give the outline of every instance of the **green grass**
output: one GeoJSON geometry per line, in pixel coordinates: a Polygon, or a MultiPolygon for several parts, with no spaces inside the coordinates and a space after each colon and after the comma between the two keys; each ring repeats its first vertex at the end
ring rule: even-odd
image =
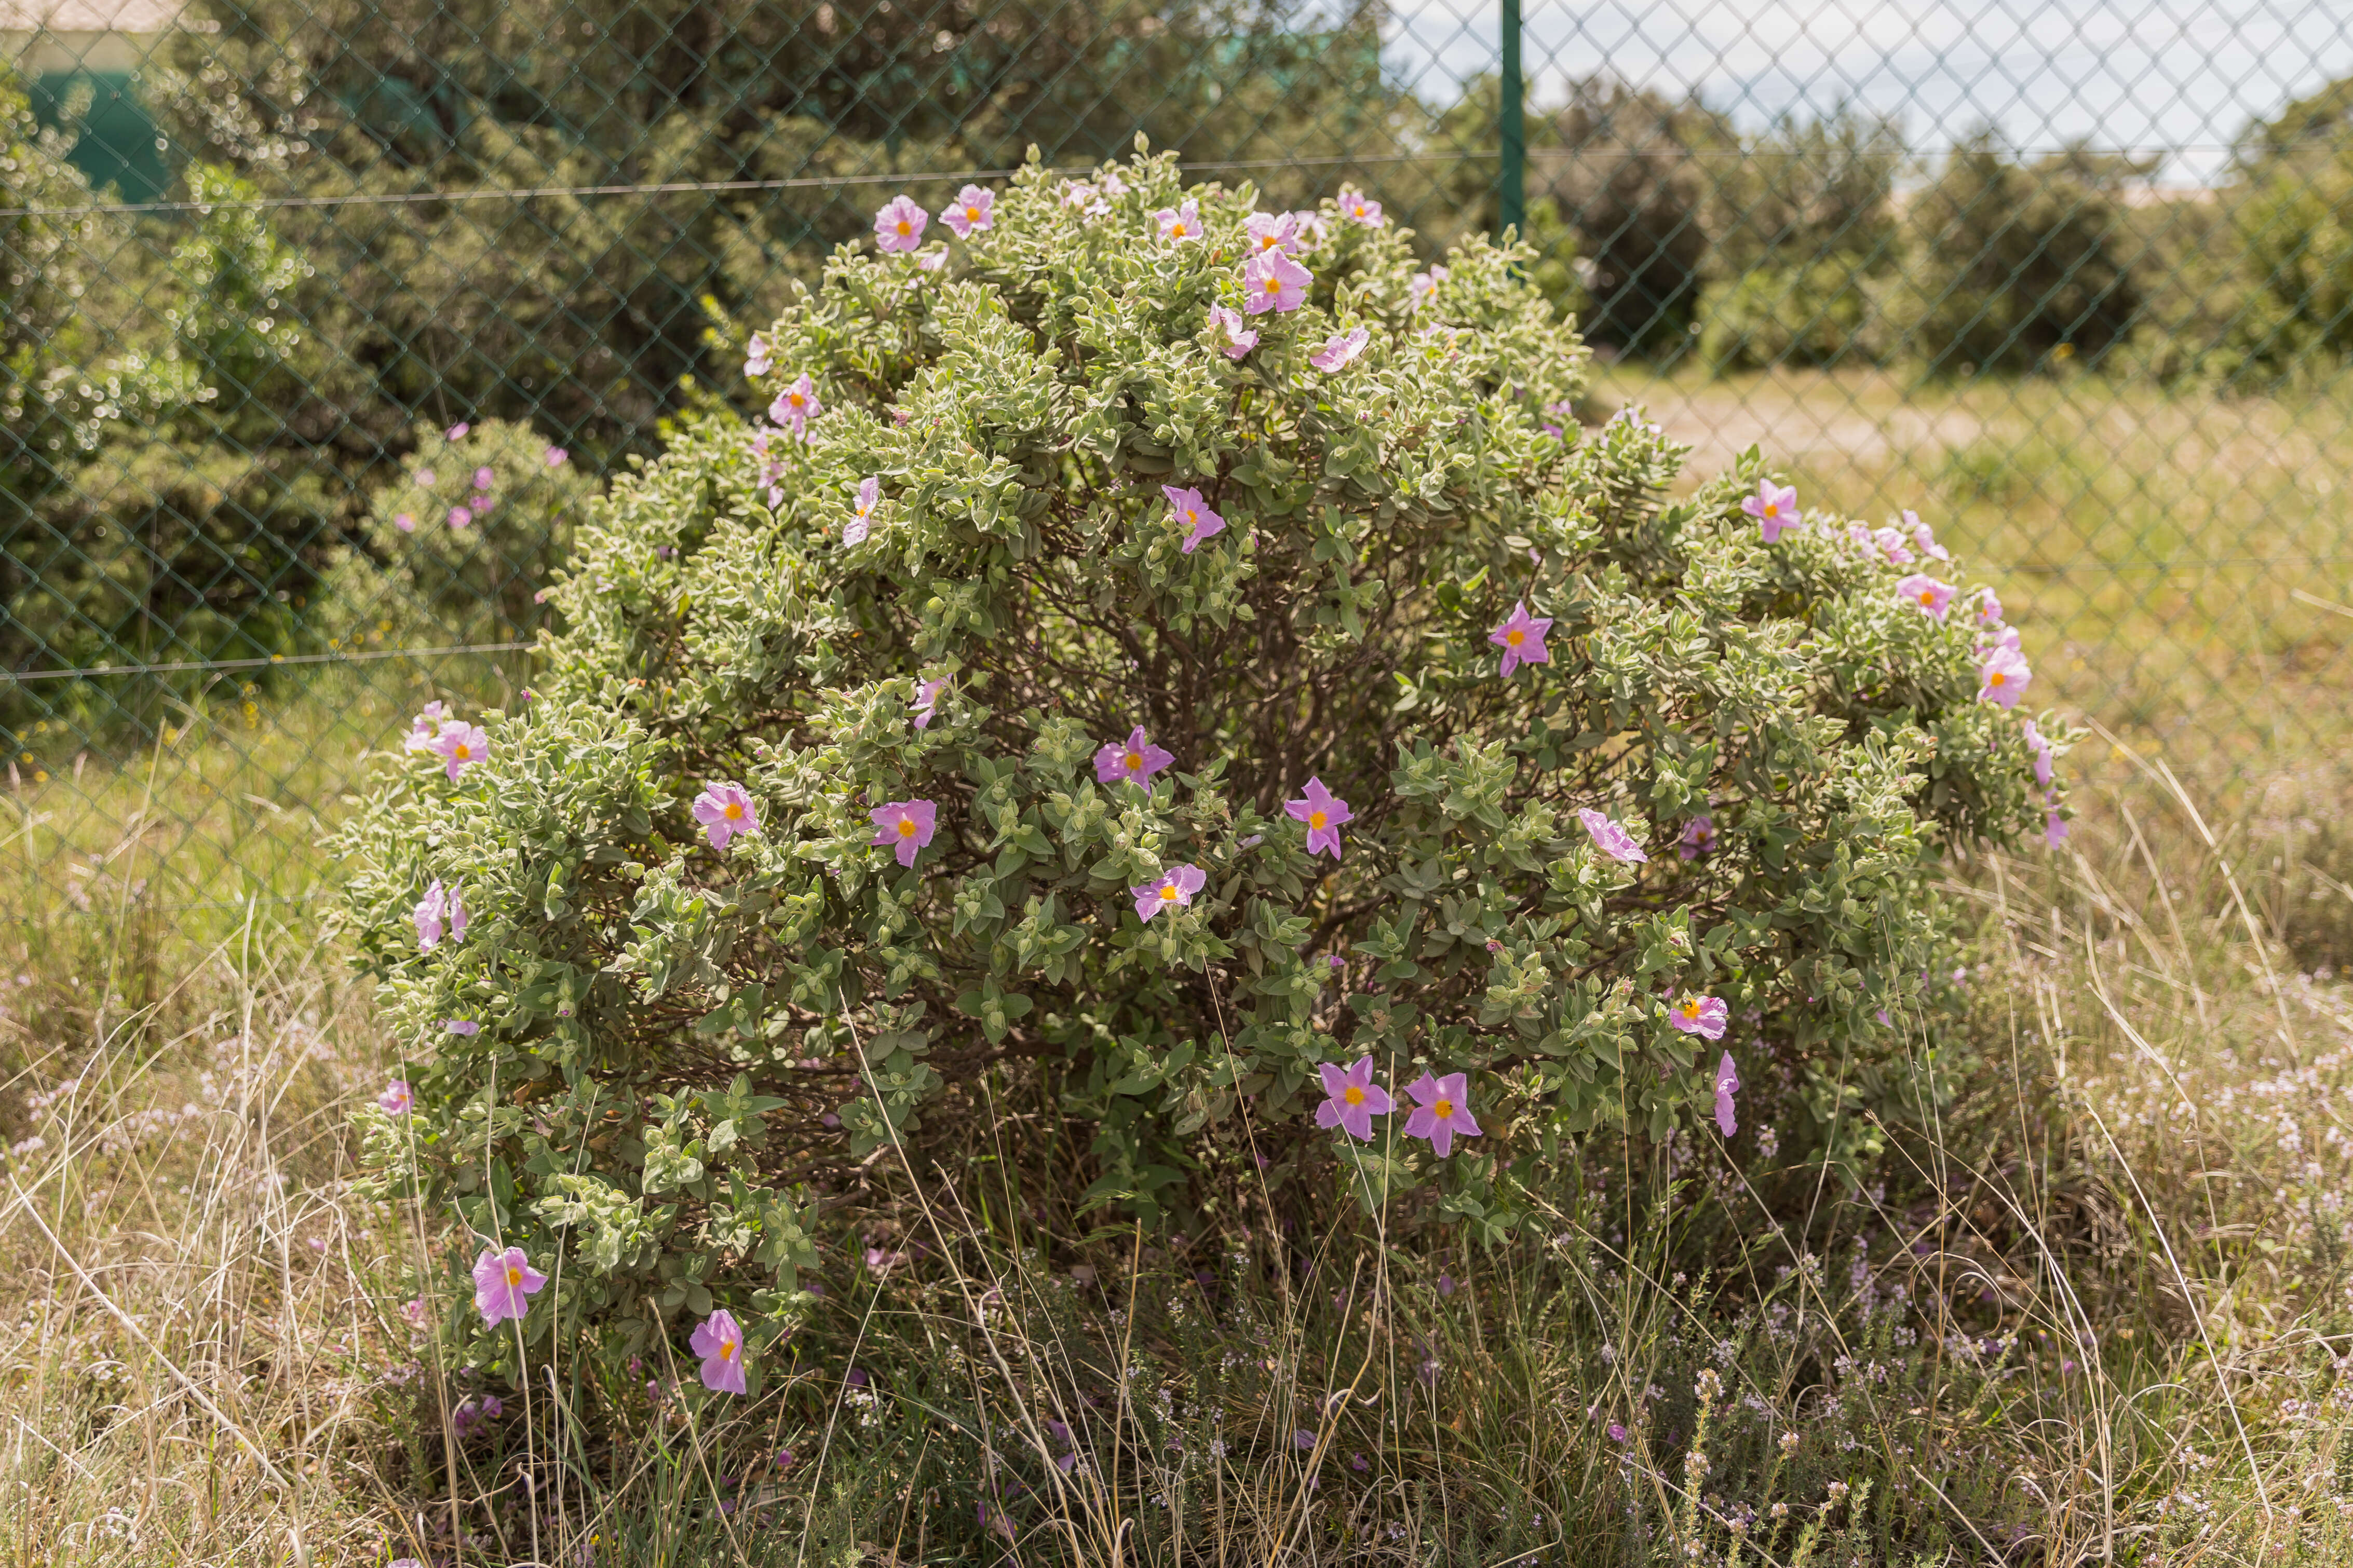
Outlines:
{"type": "Polygon", "coordinates": [[[1995,584],[2040,678],[2030,700],[2059,704],[2160,744],[2176,767],[2211,776],[2266,766],[2265,757],[2338,744],[2353,688],[2353,615],[2325,605],[2353,606],[2353,379],[2275,397],[2221,397],[2084,375],[1922,386],[1883,371],[1774,371],[1710,381],[1694,371],[1663,379],[1621,365],[1602,375],[1605,400],[1644,405],[1672,437],[1694,445],[1689,476],[1713,475],[1752,441],[1799,486],[1801,502],[1879,522],[1907,507],[1920,511],[1978,580],[1995,584]]]}
{"type": "Polygon", "coordinates": [[[2344,758],[2347,620],[2293,595],[2346,602],[2344,398],[2214,404],[2085,382],[1917,392],[1879,377],[1762,377],[1640,389],[1670,430],[1788,451],[1804,499],[1866,515],[1913,503],[2000,584],[2058,700],[2115,735],[2078,753],[2083,823],[2065,854],[1986,858],[1953,869],[1974,936],[1967,1019],[1913,1043],[1931,1120],[1880,1128],[1879,1164],[1847,1184],[1784,1164],[1767,1144],[1776,1086],[1749,1086],[1737,1155],[1596,1135],[1581,1175],[1514,1245],[1490,1252],[1343,1215],[1318,1233],[1284,1228],[1271,1176],[1234,1180],[1235,1232],[1189,1248],[1074,1212],[1075,1173],[1039,1152],[1053,1119],[1017,1103],[960,1164],[916,1176],[882,1161],[823,1236],[827,1288],[754,1402],[721,1408],[661,1363],[617,1384],[561,1359],[498,1419],[458,1429],[480,1384],[441,1364],[401,1313],[459,1243],[433,1216],[354,1198],[349,1109],[381,1087],[381,1042],[334,943],[321,837],[361,759],[432,696],[510,700],[481,668],[335,666],[283,708],[224,690],[132,757],[19,757],[0,855],[10,919],[0,930],[0,1568],[54,1563],[964,1563],[1894,1564],[2113,1561],[2177,1568],[2353,1562],[2353,766],[2344,758]]]}

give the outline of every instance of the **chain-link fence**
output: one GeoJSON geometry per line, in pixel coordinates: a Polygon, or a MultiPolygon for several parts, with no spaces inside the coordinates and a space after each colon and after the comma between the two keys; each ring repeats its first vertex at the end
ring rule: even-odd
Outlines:
{"type": "Polygon", "coordinates": [[[1457,236],[1514,222],[1539,250],[1529,276],[1599,349],[1595,413],[1639,401],[1711,470],[1755,441],[1820,506],[1874,519],[1914,508],[1995,581],[2061,703],[2221,778],[2292,768],[2339,740],[2352,674],[2346,506],[2353,463],[2353,23],[2306,4],[1808,6],[1401,0],[1392,5],[1131,0],[5,0],[0,182],[0,738],[7,748],[16,885],[25,898],[223,907],[311,887],[320,831],[357,766],[429,699],[500,705],[526,680],[539,584],[600,473],[654,447],[666,417],[725,403],[755,418],[741,371],[745,337],[894,193],[928,205],[1039,155],[1071,169],[1125,153],[1139,131],[1210,179],[1254,182],[1276,207],[1356,187],[1416,230],[1433,258],[1457,236]]]}

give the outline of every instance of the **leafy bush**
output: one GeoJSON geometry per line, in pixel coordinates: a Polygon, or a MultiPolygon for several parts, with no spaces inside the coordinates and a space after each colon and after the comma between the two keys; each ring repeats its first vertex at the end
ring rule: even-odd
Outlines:
{"type": "Polygon", "coordinates": [[[1874,307],[1873,281],[1860,258],[1842,253],[1802,261],[1774,260],[1757,267],[1727,283],[1710,284],[1701,300],[1701,353],[1716,371],[1783,363],[1826,365],[1872,359],[1886,346],[1874,307]]]}
{"type": "Polygon", "coordinates": [[[2043,822],[2018,716],[1980,698],[1978,616],[1898,595],[1899,557],[1927,542],[1818,518],[1767,542],[1742,499],[1764,476],[1757,453],[1680,501],[1666,499],[1682,451],[1631,416],[1587,434],[1550,412],[1580,390],[1584,352],[1516,273],[1527,253],[1463,243],[1431,286],[1401,232],[1344,199],[1292,228],[1294,258],[1270,264],[1251,188],[1183,187],[1174,162],[1141,156],[1077,185],[1029,165],[969,237],[892,254],[846,245],[764,337],[780,424],[756,430],[719,411],[681,422],[663,457],[623,477],[582,522],[538,699],[393,760],[350,831],[352,913],[416,1098],[370,1129],[383,1187],[441,1204],[558,1281],[523,1331],[602,1323],[617,1355],[677,1312],[746,1311],[754,1362],[786,1324],[809,1203],[894,1152],[921,1173],[1016,1100],[1050,1107],[1089,1139],[1090,1204],[1193,1228],[1219,1223],[1254,1156],[1287,1201],[1318,1206],[1342,1183],[1403,1222],[1445,1214],[1500,1235],[1590,1131],[1661,1137],[1736,1100],[1718,1073],[1769,1037],[1804,1065],[1782,1150],[1840,1158],[1870,1136],[1858,1100],[1901,1100],[1894,1016],[1934,1006],[1946,924],[1929,890],[1942,852],[2043,822]],[[1317,1130],[1318,1068],[1366,1058],[1389,1089],[1457,1074],[1458,1142],[1409,1136],[1405,1104],[1365,1144],[1317,1130]],[[1306,286],[1261,312],[1269,268],[1306,286]]]}
{"type": "Polygon", "coordinates": [[[339,561],[333,584],[341,606],[362,620],[384,623],[387,631],[476,644],[523,637],[542,623],[541,599],[550,574],[567,552],[573,516],[596,490],[567,453],[523,426],[491,419],[479,425],[417,430],[408,466],[372,498],[361,545],[339,561]]]}

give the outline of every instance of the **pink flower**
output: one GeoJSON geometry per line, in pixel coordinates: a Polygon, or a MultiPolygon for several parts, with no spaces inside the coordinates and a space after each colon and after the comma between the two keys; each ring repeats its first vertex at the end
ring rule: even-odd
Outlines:
{"type": "Polygon", "coordinates": [[[452,442],[461,439],[469,433],[470,426],[468,423],[459,422],[449,427],[446,434],[446,438],[452,442]]]}
{"type": "Polygon", "coordinates": [[[545,449],[545,465],[551,468],[565,466],[568,459],[568,451],[559,447],[551,446],[545,449]]]}
{"type": "Polygon", "coordinates": [[[745,1395],[747,1388],[743,1352],[744,1340],[742,1331],[730,1312],[723,1309],[715,1311],[691,1332],[689,1344],[693,1353],[702,1358],[700,1374],[704,1386],[712,1391],[745,1395]]]}
{"type": "Polygon", "coordinates": [[[871,476],[862,480],[857,492],[854,519],[843,528],[843,545],[853,547],[864,542],[871,531],[872,516],[880,501],[879,478],[871,476]]]}
{"type": "Polygon", "coordinates": [[[1254,315],[1271,310],[1283,313],[1297,309],[1303,301],[1305,290],[1313,279],[1311,273],[1282,250],[1268,250],[1250,257],[1244,266],[1245,313],[1254,315]]]}
{"type": "Polygon", "coordinates": [[[1687,993],[1682,999],[1672,1005],[1669,1011],[1669,1022],[1677,1031],[1715,1040],[1722,1038],[1728,1018],[1728,1006],[1721,998],[1687,993]]]}
{"type": "Polygon", "coordinates": [[[1382,205],[1352,187],[1344,185],[1339,193],[1337,205],[1342,216],[1367,227],[1383,226],[1382,205]]]}
{"type": "Polygon", "coordinates": [[[2033,769],[2039,786],[2048,789],[2052,784],[2054,752],[2051,742],[2041,734],[2034,720],[2029,719],[2022,721],[2023,737],[2032,758],[2033,769]]]}
{"type": "Polygon", "coordinates": [[[1763,542],[1768,544],[1778,542],[1783,531],[1799,521],[1795,487],[1777,487],[1767,479],[1759,480],[1757,494],[1743,500],[1742,511],[1759,521],[1763,542]]]}
{"type": "Polygon", "coordinates": [[[495,474],[493,469],[486,466],[478,468],[474,476],[474,487],[477,490],[489,491],[493,488],[495,481],[495,474]]]}
{"type": "Polygon", "coordinates": [[[960,237],[968,237],[974,231],[984,231],[993,227],[994,192],[968,183],[942,214],[942,221],[960,237]]]}
{"type": "Polygon", "coordinates": [[[1980,589],[1978,595],[1978,617],[1981,625],[1999,625],[2003,616],[2003,605],[1991,587],[1980,589]]]}
{"type": "Polygon", "coordinates": [[[486,731],[480,726],[470,726],[458,720],[443,724],[430,749],[445,758],[447,776],[455,781],[465,769],[486,758],[490,748],[486,731]]]}
{"type": "Polygon", "coordinates": [[[1330,794],[1317,777],[1311,777],[1305,787],[1305,798],[1285,803],[1286,815],[1307,825],[1306,846],[1310,857],[1319,852],[1327,853],[1336,861],[1342,858],[1340,826],[1353,820],[1353,814],[1345,801],[1330,794]]]}
{"type": "Polygon", "coordinates": [[[1124,744],[1106,743],[1097,752],[1095,762],[1098,783],[1108,784],[1126,780],[1150,790],[1152,775],[1174,763],[1173,753],[1150,743],[1141,724],[1135,727],[1124,744]]]}
{"type": "Polygon", "coordinates": [[[712,781],[691,805],[694,818],[703,825],[712,848],[723,851],[734,836],[758,833],[759,827],[755,804],[741,785],[726,781],[712,781]]]}
{"type": "Polygon", "coordinates": [[[765,333],[754,332],[747,341],[744,374],[747,378],[755,378],[766,374],[771,367],[773,347],[765,333]]]}
{"type": "Polygon", "coordinates": [[[1734,1061],[1727,1050],[1722,1055],[1716,1072],[1715,1083],[1715,1118],[1721,1135],[1727,1140],[1735,1136],[1737,1127],[1735,1112],[1734,1098],[1740,1087],[1734,1061]]]}
{"type": "Polygon", "coordinates": [[[893,847],[899,862],[902,867],[913,867],[919,851],[932,842],[935,833],[937,808],[935,802],[926,799],[890,803],[870,812],[870,818],[878,830],[871,844],[874,847],[893,847]]]}
{"type": "Polygon", "coordinates": [[[529,1298],[545,1286],[546,1277],[533,1268],[521,1247],[510,1247],[503,1252],[485,1247],[471,1269],[476,1287],[475,1303],[489,1328],[509,1319],[520,1320],[527,1314],[529,1298]]]}
{"type": "Polygon", "coordinates": [[[1427,1070],[1407,1089],[1420,1104],[1410,1112],[1405,1131],[1408,1137],[1429,1139],[1438,1157],[1449,1157],[1454,1137],[1483,1135],[1467,1103],[1467,1076],[1458,1072],[1435,1080],[1427,1070]]]}
{"type": "Polygon", "coordinates": [[[1873,531],[1872,541],[1888,563],[1897,565],[1911,564],[1915,558],[1900,532],[1891,527],[1882,527],[1873,531]]]}
{"type": "Polygon", "coordinates": [[[810,376],[806,372],[775,398],[769,410],[769,417],[776,426],[791,428],[796,435],[806,437],[807,421],[823,413],[823,406],[818,396],[810,376]]]}
{"type": "Polygon", "coordinates": [[[919,731],[926,729],[934,714],[937,700],[947,682],[946,677],[918,683],[915,699],[912,707],[914,727],[919,731]]]}
{"type": "Polygon", "coordinates": [[[1160,237],[1178,243],[1199,238],[1201,232],[1197,202],[1187,199],[1179,209],[1163,209],[1155,214],[1160,237]]]}
{"type": "Polygon", "coordinates": [[[2056,849],[2068,838],[2070,830],[2068,825],[2055,809],[2046,810],[2045,840],[2050,847],[2056,849]]]}
{"type": "Polygon", "coordinates": [[[1377,1114],[1388,1114],[1394,1108],[1388,1092],[1372,1082],[1373,1062],[1368,1054],[1345,1070],[1334,1064],[1320,1064],[1318,1070],[1328,1099],[1316,1108],[1315,1120],[1320,1128],[1340,1128],[1361,1142],[1369,1142],[1372,1136],[1371,1118],[1377,1114]]]}
{"type": "Polygon", "coordinates": [[[1309,356],[1311,364],[1328,374],[1335,373],[1352,362],[1363,352],[1370,340],[1367,330],[1360,326],[1333,336],[1309,356]]]}
{"type": "Polygon", "coordinates": [[[1647,861],[1647,855],[1623,826],[1599,811],[1590,808],[1580,808],[1577,816],[1595,845],[1604,852],[1620,862],[1635,863],[1647,861]]]}
{"type": "Polygon", "coordinates": [[[479,1034],[480,1026],[478,1021],[450,1018],[443,1021],[445,1031],[462,1037],[471,1037],[479,1034]]]}
{"type": "Polygon", "coordinates": [[[1915,547],[1923,555],[1940,561],[1950,561],[1950,552],[1936,541],[1933,531],[1930,526],[1922,521],[1915,510],[1906,510],[1902,512],[1903,524],[1909,530],[1915,547]]]}
{"type": "Polygon", "coordinates": [[[1289,253],[1295,237],[1295,226],[1292,215],[1251,213],[1245,223],[1246,238],[1245,250],[1252,256],[1271,252],[1289,253]]]}
{"type": "MultiPolygon", "coordinates": [[[[453,900],[441,880],[436,878],[412,912],[412,920],[417,931],[418,950],[425,952],[432,952],[443,939],[453,900]]],[[[459,935],[462,936],[463,907],[459,906],[459,935]]]]}
{"type": "Polygon", "coordinates": [[[905,252],[916,249],[929,216],[907,196],[902,195],[893,198],[876,214],[873,224],[878,247],[887,252],[905,252]]]}
{"type": "Polygon", "coordinates": [[[1944,620],[1957,591],[1953,586],[1922,574],[1912,574],[1900,580],[1896,585],[1898,596],[1905,601],[1915,604],[1926,614],[1939,621],[1944,620]]]}
{"type": "Polygon", "coordinates": [[[404,751],[413,752],[432,751],[439,729],[448,718],[448,710],[445,703],[435,701],[427,704],[412,721],[411,729],[404,738],[404,751]]]}
{"type": "Polygon", "coordinates": [[[2013,647],[1996,647],[1980,667],[1981,683],[1979,699],[1992,700],[2005,709],[2015,708],[2031,678],[2031,671],[2022,655],[2013,647]]]}
{"type": "Polygon", "coordinates": [[[1139,918],[1147,922],[1163,908],[1188,908],[1194,895],[1205,886],[1207,875],[1198,868],[1186,864],[1170,868],[1153,882],[1130,889],[1139,918]]]}
{"type": "Polygon", "coordinates": [[[1516,602],[1511,615],[1489,634],[1490,644],[1504,648],[1499,674],[1507,679],[1520,665],[1549,664],[1548,653],[1544,640],[1553,620],[1529,616],[1524,601],[1516,602]]]}
{"type": "Polygon", "coordinates": [[[1441,265],[1434,265],[1429,271],[1413,274],[1409,284],[1409,308],[1416,309],[1434,300],[1440,284],[1450,275],[1448,269],[1441,265]]]}
{"type": "Polygon", "coordinates": [[[1255,330],[1245,329],[1242,316],[1226,306],[1212,307],[1208,314],[1209,325],[1222,334],[1225,341],[1219,346],[1229,359],[1239,360],[1247,355],[1259,341],[1259,336],[1255,330]]]}
{"type": "Polygon", "coordinates": [[[463,530],[470,526],[474,520],[474,511],[469,506],[458,505],[450,508],[447,514],[448,524],[453,530],[463,530]]]}
{"type": "Polygon", "coordinates": [[[416,526],[414,515],[407,512],[402,512],[396,515],[394,521],[396,528],[404,532],[414,532],[416,526]]]}
{"type": "Polygon", "coordinates": [[[414,1330],[423,1331],[427,1321],[427,1303],[423,1296],[419,1296],[402,1305],[400,1310],[403,1320],[414,1330]]]}
{"type": "Polygon", "coordinates": [[[412,1087],[406,1080],[396,1079],[390,1081],[377,1098],[377,1104],[388,1115],[397,1116],[407,1114],[413,1107],[414,1100],[412,1087]]]}
{"type": "Polygon", "coordinates": [[[1208,508],[1199,489],[1164,486],[1164,493],[1171,505],[1174,521],[1189,531],[1181,547],[1183,552],[1189,554],[1203,542],[1224,530],[1227,526],[1225,519],[1208,508]]]}
{"type": "Polygon", "coordinates": [[[428,468],[420,468],[415,473],[414,482],[420,488],[430,489],[437,483],[437,476],[435,470],[428,468]]]}
{"type": "Polygon", "coordinates": [[[1329,237],[1329,224],[1321,212],[1304,208],[1286,215],[1293,226],[1294,243],[1288,248],[1293,254],[1320,247],[1329,237]]]}
{"type": "Polygon", "coordinates": [[[1678,854],[1681,858],[1687,861],[1714,853],[1717,845],[1717,835],[1711,816],[1703,814],[1693,818],[1685,825],[1678,842],[1678,854]]]}

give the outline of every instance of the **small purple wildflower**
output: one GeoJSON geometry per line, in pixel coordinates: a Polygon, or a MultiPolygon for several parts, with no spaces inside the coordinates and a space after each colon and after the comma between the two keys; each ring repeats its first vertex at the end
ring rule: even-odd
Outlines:
{"type": "Polygon", "coordinates": [[[1244,266],[1245,313],[1254,315],[1271,310],[1285,312],[1296,310],[1303,301],[1306,289],[1313,280],[1313,275],[1282,249],[1268,249],[1251,257],[1244,266]]]}
{"type": "Polygon", "coordinates": [[[700,1376],[706,1389],[743,1395],[748,1391],[743,1354],[744,1334],[731,1313],[723,1309],[715,1311],[694,1330],[690,1339],[690,1349],[701,1359],[700,1376]]]}
{"type": "Polygon", "coordinates": [[[1369,331],[1360,326],[1335,334],[1309,356],[1310,363],[1327,374],[1336,373],[1356,360],[1369,343],[1369,331]]]}
{"type": "Polygon", "coordinates": [[[1553,623],[1550,618],[1530,616],[1524,601],[1516,602],[1510,616],[1490,632],[1488,642],[1504,649],[1499,674],[1506,679],[1520,666],[1550,663],[1545,637],[1553,623]]]}
{"type": "Polygon", "coordinates": [[[742,785],[724,780],[709,782],[691,805],[692,816],[704,826],[712,848],[723,851],[734,836],[757,834],[759,827],[756,805],[742,785]]]}
{"type": "Polygon", "coordinates": [[[473,509],[462,504],[450,507],[447,514],[448,524],[453,530],[465,530],[473,523],[475,516],[473,509]]]}
{"type": "Polygon", "coordinates": [[[477,1021],[456,1018],[449,1018],[443,1021],[443,1026],[448,1033],[463,1037],[470,1037],[479,1034],[480,1026],[477,1021]]]}
{"type": "Polygon", "coordinates": [[[960,237],[967,237],[974,232],[993,228],[993,208],[995,197],[993,191],[968,183],[942,214],[942,221],[960,237]]]}
{"type": "Polygon", "coordinates": [[[1188,531],[1181,547],[1183,552],[1188,554],[1208,539],[1224,531],[1227,525],[1223,518],[1208,507],[1199,489],[1163,485],[1164,493],[1170,504],[1174,520],[1188,531]]]}
{"type": "Polygon", "coordinates": [[[533,1268],[521,1247],[510,1247],[503,1251],[485,1247],[471,1269],[476,1287],[475,1303],[489,1328],[509,1319],[521,1320],[528,1310],[529,1298],[546,1285],[546,1276],[533,1268]]]}
{"type": "Polygon", "coordinates": [[[1125,780],[1150,791],[1152,775],[1172,765],[1175,754],[1150,742],[1142,725],[1134,727],[1125,743],[1106,743],[1096,752],[1095,764],[1098,784],[1110,784],[1125,780]]]}
{"type": "Polygon", "coordinates": [[[1687,822],[1678,840],[1678,855],[1686,861],[1715,853],[1717,847],[1718,836],[1711,816],[1702,813],[1687,822]]]}
{"type": "Polygon", "coordinates": [[[1221,334],[1223,341],[1219,346],[1230,360],[1241,360],[1257,345],[1260,337],[1255,330],[1246,328],[1241,315],[1227,306],[1212,307],[1208,314],[1208,325],[1221,334]]]}
{"type": "Polygon", "coordinates": [[[1449,1157],[1455,1136],[1482,1136],[1467,1101],[1467,1074],[1456,1073],[1435,1079],[1426,1070],[1407,1090],[1420,1103],[1409,1114],[1405,1131],[1408,1137],[1428,1139],[1440,1158],[1449,1157]]]}
{"type": "Polygon", "coordinates": [[[1727,1050],[1722,1056],[1715,1079],[1715,1118],[1722,1137],[1731,1139],[1737,1131],[1734,1097],[1741,1087],[1732,1057],[1727,1050]]]}
{"type": "Polygon", "coordinates": [[[913,867],[921,849],[930,845],[935,833],[937,807],[934,800],[923,799],[890,803],[868,813],[878,832],[870,842],[872,847],[893,847],[900,865],[913,867]]]}
{"type": "Polygon", "coordinates": [[[377,1098],[376,1103],[387,1115],[397,1116],[407,1114],[413,1107],[414,1098],[412,1088],[407,1081],[396,1079],[390,1081],[377,1098]]]}
{"type": "Polygon", "coordinates": [[[914,728],[920,731],[925,730],[934,715],[939,695],[949,681],[944,677],[933,680],[919,682],[912,710],[914,728]]]}
{"type": "Polygon", "coordinates": [[[1163,909],[1180,909],[1188,907],[1193,898],[1206,885],[1206,873],[1190,864],[1181,864],[1169,868],[1153,882],[1130,889],[1139,918],[1147,922],[1163,909]]]}
{"type": "Polygon", "coordinates": [[[1373,1062],[1368,1054],[1345,1069],[1331,1063],[1320,1064],[1318,1070],[1327,1099],[1316,1108],[1315,1122],[1325,1129],[1338,1128],[1363,1142],[1372,1140],[1372,1116],[1388,1114],[1395,1108],[1390,1095],[1372,1080],[1373,1062]]]}
{"type": "Polygon", "coordinates": [[[1769,479],[1760,479],[1757,494],[1743,500],[1741,510],[1759,521],[1763,542],[1769,544],[1778,542],[1784,531],[1796,525],[1799,516],[1797,507],[1797,495],[1794,487],[1775,486],[1769,479]]]}
{"type": "Polygon", "coordinates": [[[1728,1021],[1728,1006],[1721,997],[1688,993],[1669,1009],[1669,1022],[1677,1031],[1714,1040],[1722,1038],[1728,1021]]]}
{"type": "Polygon", "coordinates": [[[1336,862],[1342,858],[1341,826],[1353,820],[1353,814],[1346,801],[1331,794],[1316,776],[1306,783],[1304,799],[1285,802],[1285,814],[1307,826],[1306,845],[1307,854],[1328,853],[1336,862]]]}
{"type": "Polygon", "coordinates": [[[1577,815],[1594,844],[1605,853],[1620,862],[1632,863],[1647,862],[1647,855],[1623,826],[1599,811],[1591,808],[1580,808],[1577,815]]]}
{"type": "Polygon", "coordinates": [[[886,252],[908,252],[917,248],[929,218],[927,213],[903,194],[895,197],[878,211],[872,223],[878,247],[886,252]]]}

